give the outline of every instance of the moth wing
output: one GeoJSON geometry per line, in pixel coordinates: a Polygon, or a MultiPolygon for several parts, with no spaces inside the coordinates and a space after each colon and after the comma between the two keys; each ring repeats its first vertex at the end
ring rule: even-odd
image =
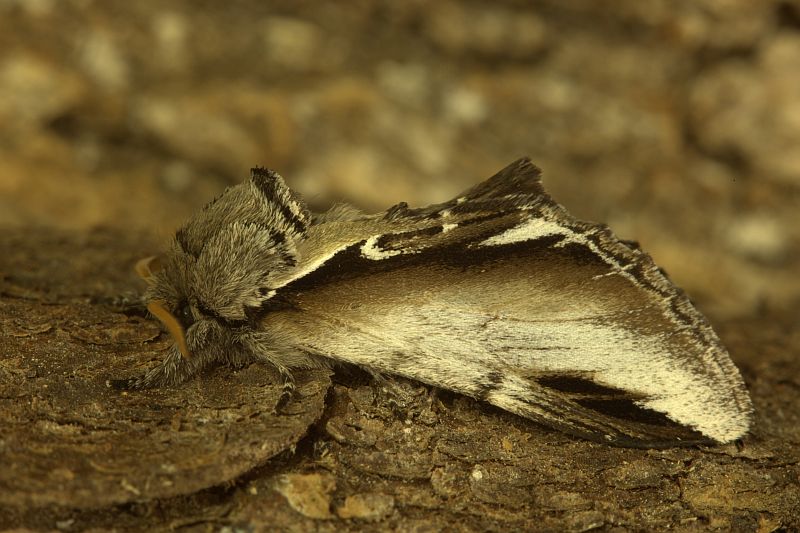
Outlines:
{"type": "MultiPolygon", "coordinates": [[[[364,265],[357,276],[333,276],[322,284],[289,287],[282,297],[286,307],[265,313],[263,327],[276,337],[275,350],[296,350],[407,377],[484,400],[505,409],[586,438],[629,445],[655,446],[715,440],[725,442],[742,436],[748,427],[749,407],[740,377],[719,344],[699,342],[696,331],[671,323],[662,306],[621,275],[584,256],[577,248],[555,248],[551,243],[542,242],[503,256],[458,254],[459,261],[447,260],[457,249],[418,263],[386,258],[397,267],[364,265]]],[[[352,258],[341,257],[328,268],[353,272],[352,258]]]]}
{"type": "Polygon", "coordinates": [[[510,197],[514,198],[529,197],[536,197],[545,194],[541,181],[541,170],[535,166],[529,158],[525,157],[515,161],[481,183],[465,191],[454,200],[458,204],[460,198],[470,201],[482,200],[492,198],[499,198],[510,197]]]}
{"type": "Polygon", "coordinates": [[[423,210],[397,210],[395,221],[414,220],[413,229],[373,235],[329,252],[327,258],[304,275],[283,286],[262,315],[264,330],[275,336],[275,349],[300,351],[397,374],[484,400],[507,410],[586,438],[624,445],[652,447],[710,441],[727,442],[742,437],[748,429],[752,407],[740,375],[705,319],[643,252],[616,239],[605,227],[577,221],[541,191],[525,160],[451,202],[423,210]],[[522,179],[530,184],[522,198],[512,193],[522,179]]]}
{"type": "MultiPolygon", "coordinates": [[[[422,208],[410,209],[405,202],[399,203],[380,215],[366,215],[344,206],[337,206],[329,212],[317,215],[313,218],[317,223],[307,228],[297,245],[299,262],[296,269],[286,271],[272,284],[271,289],[279,289],[309,274],[349,247],[365,242],[383,249],[390,254],[406,253],[439,244],[441,239],[429,237],[438,233],[443,234],[459,223],[484,222],[486,218],[494,218],[545,203],[553,203],[542,187],[539,169],[526,157],[516,161],[480,184],[469,189],[450,201],[422,208]]],[[[489,227],[499,227],[484,223],[479,229],[483,233],[489,227]]]]}

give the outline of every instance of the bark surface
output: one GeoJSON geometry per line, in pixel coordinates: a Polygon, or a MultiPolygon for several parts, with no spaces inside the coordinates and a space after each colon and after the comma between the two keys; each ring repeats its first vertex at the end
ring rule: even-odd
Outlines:
{"type": "Polygon", "coordinates": [[[38,529],[82,530],[91,527],[128,529],[175,528],[200,531],[225,527],[331,531],[373,529],[428,530],[488,530],[531,529],[559,531],[672,529],[690,531],[712,528],[757,531],[800,529],[800,363],[797,358],[796,309],[716,324],[751,389],[757,410],[754,431],[741,445],[652,451],[614,448],[578,440],[466,398],[401,380],[391,395],[358,377],[318,372],[299,375],[299,396],[278,415],[272,410],[280,393],[272,370],[256,364],[243,369],[218,368],[185,385],[162,390],[122,393],[106,388],[105,380],[137,372],[161,358],[170,338],[131,305],[139,288],[130,267],[147,242],[128,233],[100,230],[87,234],[28,231],[7,233],[0,247],[0,464],[0,528],[23,526],[38,529]]]}

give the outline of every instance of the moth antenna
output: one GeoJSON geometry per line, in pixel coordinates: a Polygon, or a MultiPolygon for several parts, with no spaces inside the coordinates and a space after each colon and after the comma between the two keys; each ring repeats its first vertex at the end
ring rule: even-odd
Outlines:
{"type": "Polygon", "coordinates": [[[134,268],[138,276],[149,283],[152,282],[152,279],[156,273],[162,269],[161,259],[157,256],[150,256],[137,261],[134,268]]]}
{"type": "Polygon", "coordinates": [[[182,383],[196,375],[210,364],[212,360],[206,356],[194,357],[188,360],[184,358],[180,351],[172,347],[168,355],[161,364],[152,368],[143,374],[128,378],[107,380],[106,385],[116,390],[138,390],[155,387],[176,385],[182,383]]]}
{"type": "Polygon", "coordinates": [[[187,360],[191,358],[191,354],[186,341],[184,330],[180,323],[166,308],[163,301],[159,300],[155,300],[148,303],[147,308],[149,312],[159,319],[176,342],[182,357],[187,360]]]}

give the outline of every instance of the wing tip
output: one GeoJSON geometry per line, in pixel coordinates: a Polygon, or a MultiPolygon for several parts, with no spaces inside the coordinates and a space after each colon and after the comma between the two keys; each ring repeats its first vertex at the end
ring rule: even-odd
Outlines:
{"type": "Polygon", "coordinates": [[[518,197],[525,194],[529,199],[547,196],[541,182],[541,171],[527,156],[518,159],[506,166],[484,181],[462,193],[459,197],[471,200],[483,200],[513,196],[518,197]]]}
{"type": "Polygon", "coordinates": [[[536,179],[540,179],[542,172],[541,168],[534,164],[529,156],[524,156],[519,158],[505,168],[512,168],[517,169],[517,172],[523,174],[529,174],[536,179]]]}
{"type": "Polygon", "coordinates": [[[542,174],[542,170],[534,164],[529,156],[523,156],[509,164],[494,175],[489,180],[510,180],[517,183],[521,183],[532,182],[537,184],[541,182],[542,174]]]}

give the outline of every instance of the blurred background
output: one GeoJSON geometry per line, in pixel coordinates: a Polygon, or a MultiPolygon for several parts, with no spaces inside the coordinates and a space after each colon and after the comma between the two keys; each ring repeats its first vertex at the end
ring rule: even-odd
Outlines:
{"type": "Polygon", "coordinates": [[[184,1],[0,0],[0,229],[42,226],[85,233],[100,225],[164,238],[195,210],[258,164],[276,169],[318,209],[343,199],[369,210],[381,210],[403,199],[414,206],[445,200],[526,154],[542,169],[548,192],[579,218],[605,222],[622,238],[637,240],[702,307],[716,316],[752,315],[768,307],[790,306],[800,300],[800,0],[707,0],[435,1],[184,1]]]}

